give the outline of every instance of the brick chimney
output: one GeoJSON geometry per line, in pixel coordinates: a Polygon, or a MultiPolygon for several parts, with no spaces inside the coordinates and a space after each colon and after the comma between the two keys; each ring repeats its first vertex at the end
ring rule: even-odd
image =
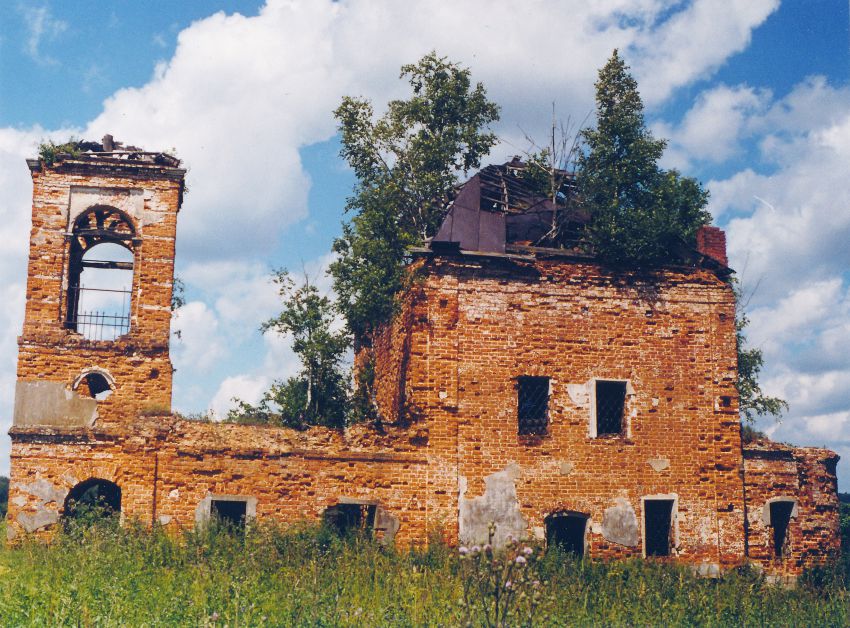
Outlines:
{"type": "Polygon", "coordinates": [[[728,266],[728,261],[726,251],[726,239],[725,232],[718,227],[709,225],[703,225],[697,232],[696,236],[697,244],[696,248],[699,253],[715,260],[724,266],[728,266]]]}

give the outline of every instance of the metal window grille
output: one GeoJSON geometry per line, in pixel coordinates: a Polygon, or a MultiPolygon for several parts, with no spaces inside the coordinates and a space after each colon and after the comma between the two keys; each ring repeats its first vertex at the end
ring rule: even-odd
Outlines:
{"type": "Polygon", "coordinates": [[[669,556],[671,543],[672,518],[673,500],[662,499],[644,500],[645,548],[647,556],[669,556]]]}
{"type": "Polygon", "coordinates": [[[773,538],[774,552],[775,556],[780,558],[784,555],[784,551],[787,539],[787,533],[790,522],[791,515],[793,511],[794,503],[789,501],[778,501],[770,504],[770,520],[773,531],[773,538]]]}
{"type": "Polygon", "coordinates": [[[518,379],[518,434],[544,434],[547,428],[548,420],[549,377],[541,377],[523,376],[518,379]]]}
{"type": "Polygon", "coordinates": [[[131,291],[95,288],[77,287],[72,287],[69,296],[74,306],[69,313],[69,318],[66,322],[66,327],[75,330],[89,340],[102,340],[111,341],[130,332],[130,309],[131,291]],[[111,295],[114,302],[120,300],[120,305],[116,303],[103,310],[82,310],[80,306],[85,305],[86,295],[91,296],[104,293],[111,295]]]}
{"type": "Polygon", "coordinates": [[[626,381],[607,381],[597,380],[596,385],[596,421],[597,435],[622,434],[626,391],[626,381]]]}

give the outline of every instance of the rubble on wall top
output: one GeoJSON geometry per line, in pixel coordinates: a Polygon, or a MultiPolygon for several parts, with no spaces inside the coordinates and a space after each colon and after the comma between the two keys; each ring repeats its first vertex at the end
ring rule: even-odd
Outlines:
{"type": "Polygon", "coordinates": [[[155,165],[176,168],[180,167],[181,161],[175,156],[163,151],[147,151],[137,146],[127,145],[114,139],[112,135],[106,134],[100,142],[90,141],[73,141],[59,146],[49,145],[54,152],[50,155],[50,159],[45,158],[44,149],[40,155],[41,159],[49,165],[53,163],[69,160],[77,161],[119,163],[134,163],[155,165]]]}

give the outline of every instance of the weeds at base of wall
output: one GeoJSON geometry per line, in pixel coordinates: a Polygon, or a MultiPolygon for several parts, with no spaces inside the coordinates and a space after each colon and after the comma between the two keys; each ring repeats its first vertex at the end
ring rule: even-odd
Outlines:
{"type": "MultiPolygon", "coordinates": [[[[464,604],[464,589],[476,584],[457,551],[435,541],[428,549],[404,551],[385,548],[363,537],[340,539],[331,530],[299,524],[286,529],[264,524],[249,527],[243,535],[230,534],[215,526],[179,535],[133,523],[120,527],[107,523],[77,534],[62,532],[51,546],[29,541],[17,547],[0,549],[0,615],[6,624],[150,625],[154,624],[239,625],[488,625],[484,607],[493,601],[484,595],[480,603],[464,604]]],[[[737,570],[714,580],[696,577],[686,568],[637,560],[606,563],[577,560],[553,550],[526,564],[531,592],[540,581],[537,605],[518,604],[509,615],[510,625],[754,625],[847,625],[849,620],[847,589],[837,579],[806,580],[794,591],[768,585],[754,570],[737,570]]],[[[503,569],[511,554],[497,554],[493,569],[503,569]]]]}

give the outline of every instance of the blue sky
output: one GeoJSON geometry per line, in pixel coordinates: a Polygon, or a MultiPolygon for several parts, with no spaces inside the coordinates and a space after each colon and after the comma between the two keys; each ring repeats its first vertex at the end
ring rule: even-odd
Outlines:
{"type": "MultiPolygon", "coordinates": [[[[711,212],[728,233],[730,258],[749,293],[750,339],[763,350],[767,364],[762,380],[767,391],[787,398],[792,409],[779,425],[769,418],[760,425],[778,439],[835,448],[844,458],[839,468],[842,486],[850,486],[850,280],[850,192],[846,183],[850,152],[850,19],[847,0],[613,0],[603,3],[556,0],[501,1],[294,0],[178,2],[8,0],[0,3],[0,196],[0,370],[0,430],[10,425],[16,346],[22,318],[31,186],[24,162],[42,139],[99,138],[104,134],[151,149],[176,149],[189,168],[190,192],[180,216],[177,271],[187,284],[188,304],[174,324],[184,332],[171,351],[176,367],[174,405],[184,412],[225,411],[234,395],[253,400],[274,380],[297,368],[285,337],[259,335],[258,325],[280,307],[268,272],[277,266],[310,273],[327,289],[323,273],[354,177],[340,160],[332,112],[344,94],[371,97],[379,110],[388,99],[406,94],[397,69],[432,49],[470,67],[502,108],[502,120],[494,127],[500,139],[489,160],[498,163],[528,148],[525,135],[544,138],[554,102],[559,116],[579,123],[591,114],[595,72],[617,46],[638,78],[652,128],[670,141],[663,163],[700,179],[712,193],[711,212]]],[[[8,438],[0,438],[0,474],[8,470],[8,438]]]]}

